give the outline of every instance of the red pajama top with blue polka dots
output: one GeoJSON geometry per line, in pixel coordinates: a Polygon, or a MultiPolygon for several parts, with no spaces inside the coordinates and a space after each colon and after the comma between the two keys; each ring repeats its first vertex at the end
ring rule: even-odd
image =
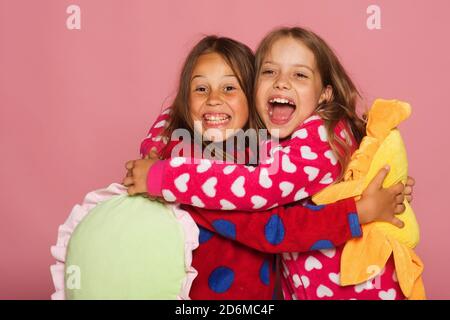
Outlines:
{"type": "MultiPolygon", "coordinates": [[[[247,211],[232,210],[228,211],[219,209],[236,209],[229,205],[224,207],[224,202],[213,205],[213,201],[208,202],[208,206],[216,206],[217,211],[199,207],[200,201],[192,201],[192,195],[183,208],[189,212],[200,228],[199,246],[193,253],[193,265],[199,273],[193,284],[190,295],[192,299],[274,299],[275,277],[275,254],[285,252],[302,252],[327,248],[341,245],[351,238],[362,236],[353,198],[325,206],[315,206],[302,199],[307,191],[296,190],[297,196],[291,195],[289,204],[268,209],[268,200],[262,206],[260,201],[256,207],[250,196],[247,211]]],[[[167,142],[160,136],[167,122],[170,111],[166,110],[156,121],[141,144],[141,155],[146,155],[153,147],[159,152],[165,148],[167,142]]],[[[328,171],[319,177],[318,182],[327,180],[328,171]]],[[[277,180],[273,175],[270,180],[274,183],[290,182],[277,180]]],[[[304,171],[306,179],[311,178],[310,173],[304,171]]],[[[173,176],[165,177],[166,182],[170,182],[173,176]]],[[[328,162],[334,160],[326,156],[328,162]]],[[[176,144],[170,143],[169,149],[176,144]]],[[[282,152],[291,151],[278,149],[282,152]]],[[[271,202],[270,206],[278,205],[271,202]]],[[[270,198],[266,193],[266,200],[270,198]]]]}

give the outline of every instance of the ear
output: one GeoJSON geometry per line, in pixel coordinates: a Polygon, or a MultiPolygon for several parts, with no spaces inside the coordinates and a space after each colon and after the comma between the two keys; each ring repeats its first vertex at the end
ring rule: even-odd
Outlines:
{"type": "Polygon", "coordinates": [[[332,99],[333,93],[333,89],[331,85],[328,85],[324,88],[323,89],[321,95],[319,99],[319,104],[324,103],[322,102],[327,102],[327,103],[331,101],[332,99]]]}

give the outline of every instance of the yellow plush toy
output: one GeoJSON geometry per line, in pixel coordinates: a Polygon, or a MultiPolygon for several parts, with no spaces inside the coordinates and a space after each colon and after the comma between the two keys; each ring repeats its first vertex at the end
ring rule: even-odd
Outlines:
{"type": "MultiPolygon", "coordinates": [[[[413,250],[419,241],[419,228],[413,211],[406,199],[404,203],[406,208],[405,212],[397,217],[405,223],[404,228],[400,229],[388,223],[382,222],[376,222],[361,226],[364,234],[361,238],[351,240],[346,243],[341,258],[341,285],[355,285],[366,281],[376,276],[375,270],[381,271],[392,253],[393,256],[398,280],[403,293],[407,299],[426,299],[425,292],[421,275],[423,271],[423,263],[413,250]]],[[[330,186],[314,196],[313,200],[317,205],[332,203],[345,198],[360,196],[369,183],[381,168],[386,164],[390,165],[390,171],[384,182],[384,187],[388,187],[400,182],[405,183],[408,173],[408,165],[405,147],[397,126],[411,115],[411,108],[409,104],[396,100],[387,100],[377,99],[369,111],[366,133],[358,149],[353,155],[344,175],[344,181],[330,186]]]]}

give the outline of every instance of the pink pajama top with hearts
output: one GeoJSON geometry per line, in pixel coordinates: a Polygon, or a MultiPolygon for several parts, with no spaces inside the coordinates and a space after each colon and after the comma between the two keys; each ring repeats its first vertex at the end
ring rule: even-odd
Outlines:
{"type": "MultiPolygon", "coordinates": [[[[150,170],[148,178],[148,193],[154,196],[162,196],[165,200],[211,210],[260,211],[304,200],[304,206],[314,212],[326,210],[326,206],[315,206],[307,201],[309,197],[333,182],[340,173],[341,169],[330,147],[323,120],[314,114],[295,130],[291,138],[276,144],[268,141],[269,146],[268,151],[261,159],[260,164],[256,167],[203,159],[198,162],[186,157],[175,157],[157,162],[150,170]]],[[[287,253],[282,255],[283,276],[282,281],[283,294],[286,299],[368,298],[365,294],[371,293],[371,299],[378,295],[380,290],[388,297],[392,297],[392,291],[380,289],[395,287],[395,282],[384,280],[385,286],[372,291],[350,287],[344,288],[339,286],[338,281],[339,264],[342,247],[334,248],[337,244],[325,238],[314,242],[309,248],[310,253],[287,253]],[[308,275],[312,270],[314,277],[308,275]]],[[[166,142],[159,134],[167,123],[167,109],[157,121],[147,137],[141,144],[141,154],[145,155],[154,146],[159,153],[165,146],[166,142]]],[[[261,250],[261,237],[236,237],[235,229],[245,230],[246,223],[241,217],[234,229],[228,224],[217,226],[211,221],[212,225],[222,236],[239,241],[250,247],[256,247],[261,250]]],[[[360,230],[356,212],[347,216],[352,236],[360,236],[360,230]]],[[[339,123],[334,130],[345,139],[348,130],[343,123],[339,123]]],[[[282,240],[281,233],[276,233],[273,238],[271,245],[278,245],[282,240]]],[[[393,270],[392,265],[388,263],[389,273],[386,277],[392,277],[393,270]]],[[[396,287],[394,297],[400,298],[400,290],[396,287]]],[[[205,220],[211,219],[208,214],[204,214],[205,220]]],[[[222,211],[225,217],[227,211],[222,211]]]]}
{"type": "MultiPolygon", "coordinates": [[[[228,162],[207,160],[193,161],[187,157],[173,157],[169,160],[159,161],[151,167],[149,174],[148,194],[163,197],[166,201],[192,205],[197,207],[222,210],[263,210],[308,198],[333,182],[340,173],[340,167],[328,143],[327,135],[323,121],[320,117],[315,115],[307,119],[292,135],[291,138],[280,143],[265,142],[267,153],[262,155],[259,166],[240,165],[228,162]]],[[[339,133],[345,128],[340,124],[335,128],[339,133]]]]}

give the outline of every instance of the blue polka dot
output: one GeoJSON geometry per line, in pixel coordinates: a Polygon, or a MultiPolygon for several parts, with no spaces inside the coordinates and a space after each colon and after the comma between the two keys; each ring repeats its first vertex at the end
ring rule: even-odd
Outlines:
{"type": "Polygon", "coordinates": [[[208,279],[208,284],[210,289],[215,292],[218,293],[223,293],[227,291],[231,286],[233,283],[235,275],[234,274],[233,270],[227,267],[218,267],[211,273],[208,279]]]}
{"type": "Polygon", "coordinates": [[[214,234],[214,233],[204,228],[199,226],[199,243],[201,244],[206,242],[211,239],[214,234]]]}
{"type": "Polygon", "coordinates": [[[269,285],[270,279],[270,270],[269,261],[265,260],[267,261],[264,261],[260,269],[260,279],[264,285],[269,285]]]}
{"type": "Polygon", "coordinates": [[[351,233],[353,237],[359,237],[362,235],[362,231],[360,226],[358,217],[357,213],[350,213],[348,216],[348,220],[350,227],[351,233]]]}
{"type": "Polygon", "coordinates": [[[223,236],[234,240],[236,237],[236,227],[232,222],[224,220],[215,220],[212,224],[215,229],[219,234],[223,236]]]}
{"type": "Polygon", "coordinates": [[[309,209],[314,211],[318,211],[322,210],[325,206],[326,205],[319,205],[309,204],[305,204],[304,206],[309,209]]]}
{"type": "Polygon", "coordinates": [[[269,220],[267,224],[265,226],[265,237],[268,242],[274,245],[277,245],[283,241],[285,233],[285,229],[282,221],[278,215],[274,214],[269,220]]]}
{"type": "Polygon", "coordinates": [[[315,242],[311,248],[310,247],[310,251],[324,249],[330,249],[335,247],[331,241],[327,240],[320,240],[316,242],[315,242]]]}

